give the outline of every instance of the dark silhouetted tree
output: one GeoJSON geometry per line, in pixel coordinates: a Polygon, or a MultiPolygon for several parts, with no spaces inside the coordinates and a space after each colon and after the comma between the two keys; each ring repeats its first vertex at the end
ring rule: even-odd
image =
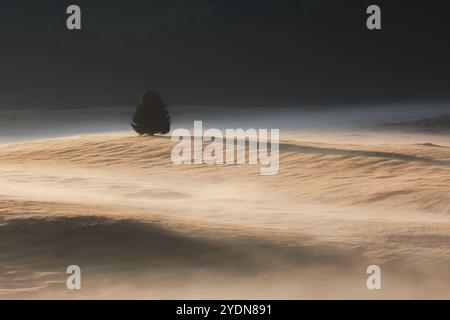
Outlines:
{"type": "Polygon", "coordinates": [[[166,106],[158,92],[153,89],[147,91],[144,95],[141,102],[134,113],[132,120],[131,125],[136,132],[141,135],[148,134],[148,135],[163,134],[170,132],[170,118],[167,106],[166,106]]]}

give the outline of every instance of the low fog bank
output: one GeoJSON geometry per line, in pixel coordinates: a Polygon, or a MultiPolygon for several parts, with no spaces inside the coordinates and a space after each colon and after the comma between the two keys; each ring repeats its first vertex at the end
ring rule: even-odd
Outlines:
{"type": "Polygon", "coordinates": [[[379,129],[380,124],[399,121],[410,121],[430,117],[436,117],[450,113],[450,104],[428,105],[412,105],[407,108],[401,105],[379,105],[355,107],[350,107],[343,106],[339,108],[280,107],[276,106],[269,108],[252,108],[202,107],[187,106],[187,107],[173,107],[173,116],[176,126],[191,128],[194,120],[202,120],[207,126],[222,129],[227,127],[232,128],[282,128],[288,130],[308,130],[323,129],[336,131],[349,129],[379,129]]]}
{"type": "Polygon", "coordinates": [[[20,142],[37,139],[46,139],[66,137],[75,135],[86,134],[111,132],[129,130],[129,121],[132,110],[128,108],[113,107],[109,108],[81,107],[77,108],[67,108],[31,110],[9,110],[0,112],[0,143],[11,143],[20,142]]]}
{"type": "MultiPolygon", "coordinates": [[[[348,131],[364,131],[403,130],[401,127],[384,127],[383,124],[419,120],[425,118],[439,117],[450,113],[450,106],[445,104],[431,106],[413,105],[407,109],[403,106],[390,105],[351,107],[332,108],[284,107],[260,108],[250,107],[235,108],[204,106],[170,106],[172,129],[179,128],[192,128],[194,120],[202,120],[205,128],[275,128],[282,129],[286,133],[293,131],[298,131],[330,134],[348,131]]],[[[129,124],[135,107],[113,107],[109,108],[87,107],[78,108],[62,108],[34,110],[8,110],[0,112],[0,143],[10,143],[36,139],[58,138],[76,135],[116,132],[133,132],[129,124]]]]}
{"type": "Polygon", "coordinates": [[[5,220],[0,226],[0,230],[5,238],[0,245],[0,250],[1,276],[0,297],[8,299],[28,298],[51,299],[91,298],[160,299],[218,298],[269,299],[317,298],[328,299],[359,298],[443,298],[449,296],[444,287],[450,276],[444,265],[433,265],[433,272],[424,264],[400,259],[383,265],[383,291],[371,291],[366,288],[366,267],[372,263],[362,256],[363,248],[345,249],[335,246],[315,244],[310,240],[301,245],[284,244],[258,237],[236,234],[224,236],[217,233],[212,238],[198,231],[174,230],[163,225],[134,219],[122,219],[93,216],[73,217],[45,216],[5,220]],[[65,290],[66,267],[75,263],[82,268],[83,290],[76,292],[65,290]],[[433,276],[440,271],[439,281],[433,276]]]}

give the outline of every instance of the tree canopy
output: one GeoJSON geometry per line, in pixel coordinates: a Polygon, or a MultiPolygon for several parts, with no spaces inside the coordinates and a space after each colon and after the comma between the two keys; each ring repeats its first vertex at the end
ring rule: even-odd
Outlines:
{"type": "Polygon", "coordinates": [[[164,134],[170,132],[170,117],[168,109],[157,90],[151,89],[144,94],[141,102],[138,106],[133,116],[131,125],[136,132],[141,135],[146,135],[164,134]]]}

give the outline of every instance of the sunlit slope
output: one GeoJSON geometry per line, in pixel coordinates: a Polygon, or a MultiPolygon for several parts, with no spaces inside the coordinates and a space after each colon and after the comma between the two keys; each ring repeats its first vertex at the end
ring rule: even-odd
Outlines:
{"type": "MultiPolygon", "coordinates": [[[[102,193],[102,184],[108,194],[126,195],[131,196],[127,204],[133,205],[133,199],[160,197],[175,200],[186,199],[200,195],[210,195],[212,200],[233,193],[244,200],[247,191],[251,192],[250,196],[274,197],[297,202],[313,202],[337,204],[386,206],[398,210],[412,210],[427,213],[450,214],[450,148],[431,144],[389,145],[364,146],[319,144],[292,142],[283,142],[280,147],[281,156],[279,173],[274,176],[259,176],[260,165],[174,165],[170,157],[173,143],[166,137],[104,136],[87,136],[67,139],[40,141],[0,147],[1,178],[6,191],[18,184],[33,186],[45,185],[51,187],[53,183],[63,189],[74,187],[102,193]],[[225,192],[221,188],[230,189],[225,192]]],[[[18,189],[14,196],[20,196],[22,192],[18,189]]]]}
{"type": "Polygon", "coordinates": [[[387,289],[375,295],[384,298],[444,297],[449,279],[448,268],[450,261],[450,181],[449,148],[432,144],[372,145],[330,144],[301,142],[301,135],[280,145],[280,172],[273,176],[261,176],[258,165],[173,165],[170,156],[173,144],[168,137],[145,137],[117,134],[105,136],[83,136],[0,146],[0,297],[31,297],[70,298],[64,286],[66,266],[78,263],[84,267],[88,289],[76,297],[115,298],[314,298],[375,297],[365,289],[365,269],[370,264],[381,264],[387,289]]]}

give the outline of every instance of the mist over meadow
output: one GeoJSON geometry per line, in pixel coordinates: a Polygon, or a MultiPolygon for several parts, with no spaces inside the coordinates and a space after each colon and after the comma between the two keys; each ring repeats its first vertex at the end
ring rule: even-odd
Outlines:
{"type": "MultiPolygon", "coordinates": [[[[300,106],[294,107],[242,107],[238,109],[231,107],[207,106],[187,106],[179,105],[169,106],[172,119],[172,129],[181,128],[191,129],[195,120],[202,120],[206,128],[217,128],[223,130],[227,128],[276,128],[287,135],[291,132],[315,133],[324,135],[341,134],[351,131],[366,132],[369,136],[386,131],[393,130],[400,133],[406,129],[399,126],[386,127],[382,125],[439,117],[450,114],[448,104],[442,103],[427,105],[422,104],[398,105],[371,105],[351,106],[336,108],[300,106]]],[[[36,109],[32,108],[17,110],[10,108],[0,111],[0,142],[5,143],[47,138],[59,138],[77,135],[119,132],[133,132],[130,124],[135,105],[125,106],[97,107],[93,106],[57,108],[53,107],[36,109]]],[[[439,134],[443,132],[436,131],[431,133],[439,134]]],[[[420,132],[420,127],[414,130],[420,132]]]]}
{"type": "Polygon", "coordinates": [[[187,1],[181,0],[77,1],[83,16],[77,31],[66,28],[68,1],[16,1],[1,4],[0,15],[0,243],[0,299],[450,299],[450,72],[446,2],[440,1],[379,1],[382,29],[370,30],[366,27],[368,1],[298,0],[271,0],[187,1]],[[260,166],[247,163],[174,163],[172,155],[175,146],[168,129],[193,128],[195,121],[202,121],[204,129],[280,129],[279,164],[275,175],[261,176],[260,166]],[[82,271],[82,290],[68,290],[66,269],[75,265],[82,271]],[[368,266],[378,266],[382,273],[382,290],[368,290],[368,266]],[[144,92],[152,92],[152,98],[145,99],[144,92]]]}

